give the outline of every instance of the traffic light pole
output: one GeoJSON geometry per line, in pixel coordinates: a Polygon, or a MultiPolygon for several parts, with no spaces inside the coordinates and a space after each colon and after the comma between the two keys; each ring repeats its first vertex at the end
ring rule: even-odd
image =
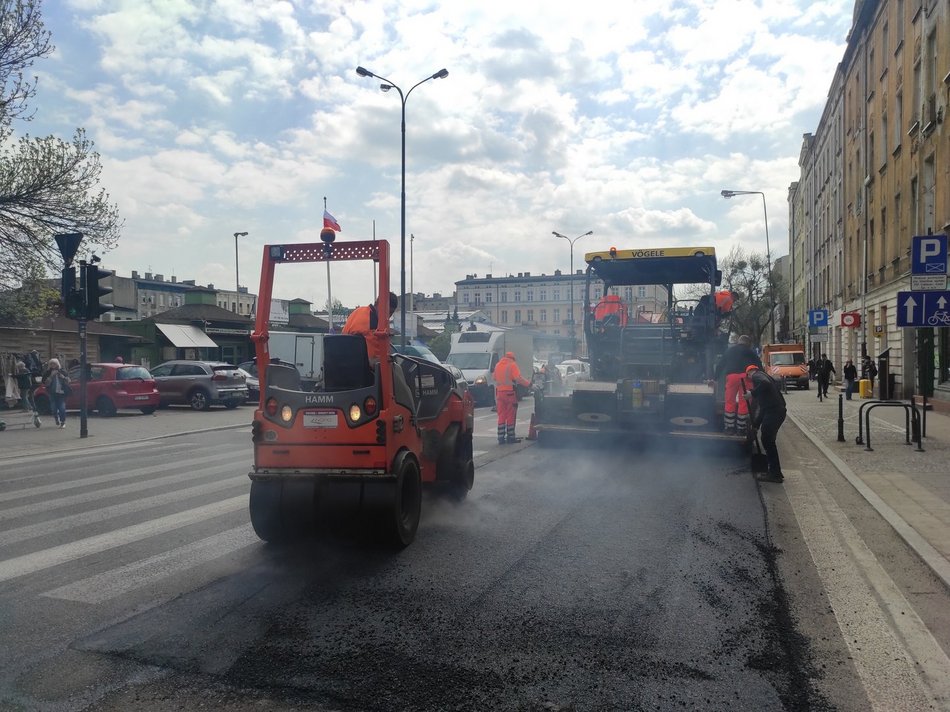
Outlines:
{"type": "MultiPolygon", "coordinates": [[[[85,297],[82,314],[77,321],[79,338],[80,352],[80,438],[88,438],[87,392],[86,388],[87,376],[87,329],[85,297]]],[[[85,261],[80,261],[80,291],[84,296],[86,292],[87,269],[85,261]]]]}

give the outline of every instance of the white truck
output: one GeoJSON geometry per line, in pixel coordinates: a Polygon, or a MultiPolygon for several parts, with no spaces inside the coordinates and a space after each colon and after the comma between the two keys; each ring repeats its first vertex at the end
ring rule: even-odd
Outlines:
{"type": "Polygon", "coordinates": [[[269,331],[268,350],[271,358],[277,358],[281,361],[295,366],[299,372],[303,384],[314,384],[322,379],[321,369],[323,362],[323,334],[294,332],[281,332],[269,331]]]}
{"type": "MultiPolygon", "coordinates": [[[[523,377],[531,382],[533,374],[533,335],[520,331],[499,329],[492,331],[464,331],[452,334],[452,344],[445,362],[455,366],[461,370],[468,384],[476,405],[495,405],[494,384],[492,374],[499,360],[509,351],[513,353],[523,377]]],[[[521,396],[526,392],[519,389],[521,396]]]]}

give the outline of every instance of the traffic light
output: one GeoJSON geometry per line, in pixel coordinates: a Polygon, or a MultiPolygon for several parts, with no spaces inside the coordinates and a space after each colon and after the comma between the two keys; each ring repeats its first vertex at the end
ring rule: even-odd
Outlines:
{"type": "Polygon", "coordinates": [[[72,319],[80,319],[85,313],[83,305],[83,294],[76,284],[76,269],[73,267],[65,267],[61,273],[61,301],[63,305],[63,312],[66,317],[72,319]]]}
{"type": "Polygon", "coordinates": [[[95,262],[81,265],[82,274],[81,283],[86,320],[96,320],[102,314],[112,310],[114,306],[109,303],[101,303],[100,298],[113,292],[113,288],[98,284],[100,280],[114,275],[114,271],[101,269],[95,262]]]}

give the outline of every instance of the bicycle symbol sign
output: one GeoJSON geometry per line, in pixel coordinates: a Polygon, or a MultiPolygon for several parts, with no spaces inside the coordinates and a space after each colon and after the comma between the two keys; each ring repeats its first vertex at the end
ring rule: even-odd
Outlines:
{"type": "Polygon", "coordinates": [[[897,296],[897,326],[902,327],[919,327],[932,326],[943,327],[950,326],[950,291],[913,291],[909,292],[899,292],[897,296]]]}

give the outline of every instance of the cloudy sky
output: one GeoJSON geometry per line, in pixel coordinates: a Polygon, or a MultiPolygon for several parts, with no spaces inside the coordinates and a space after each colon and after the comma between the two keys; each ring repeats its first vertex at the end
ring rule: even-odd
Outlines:
{"type": "MultiPolygon", "coordinates": [[[[103,256],[103,264],[128,277],[133,269],[234,289],[236,230],[250,233],[239,242],[241,284],[257,293],[263,244],[318,241],[324,202],[343,227],[340,239],[388,239],[400,252],[401,104],[397,91],[381,92],[380,81],[356,75],[360,65],[406,90],[445,67],[450,75],[418,85],[406,100],[406,199],[407,279],[417,291],[449,293],[466,274],[567,271],[570,249],[552,230],[571,237],[594,230],[574,247],[575,269],[593,249],[709,244],[724,252],[735,244],[765,252],[763,202],[758,195],[723,200],[722,188],[765,192],[772,257],[787,253],[787,189],[797,176],[802,133],[814,132],[851,23],[853,0],[590,0],[586,2],[389,0],[47,0],[42,11],[57,52],[33,67],[40,79],[35,121],[17,130],[68,137],[83,126],[103,158],[103,183],[126,221],[118,248],[103,256]],[[414,234],[410,271],[408,235],[414,234]]],[[[326,304],[325,268],[296,266],[281,273],[274,295],[326,304]]],[[[353,307],[372,295],[370,266],[334,266],[332,295],[353,307]]],[[[398,286],[398,259],[391,274],[398,286]]]]}

